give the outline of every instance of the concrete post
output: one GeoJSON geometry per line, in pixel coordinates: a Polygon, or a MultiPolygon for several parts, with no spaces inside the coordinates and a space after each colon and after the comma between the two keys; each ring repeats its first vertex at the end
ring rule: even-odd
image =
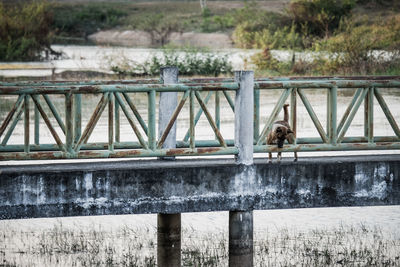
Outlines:
{"type": "MultiPolygon", "coordinates": [[[[254,75],[253,71],[235,71],[235,81],[239,83],[240,87],[236,94],[235,103],[235,145],[238,149],[239,153],[236,158],[236,163],[248,166],[253,164],[253,144],[254,130],[253,126],[254,116],[254,75]]],[[[248,267],[253,266],[253,212],[248,210],[242,211],[229,211],[229,267],[248,267]]],[[[247,179],[251,181],[253,177],[247,177],[247,175],[239,175],[239,179],[247,179]]],[[[248,184],[241,180],[239,184],[248,184]]],[[[249,188],[241,188],[249,192],[249,188]]],[[[245,172],[249,168],[244,168],[245,172]]],[[[248,175],[253,172],[247,172],[248,175]]],[[[249,187],[252,185],[246,185],[249,187]]]]}
{"type": "Polygon", "coordinates": [[[158,227],[157,234],[157,266],[162,267],[170,267],[181,266],[181,214],[180,213],[176,214],[158,214],[157,227],[158,227]]]}
{"type": "Polygon", "coordinates": [[[235,99],[235,145],[238,149],[239,153],[236,158],[237,164],[252,165],[253,163],[253,139],[254,131],[253,127],[254,115],[254,71],[235,71],[235,81],[240,84],[240,89],[237,91],[235,99]]]}
{"type": "MultiPolygon", "coordinates": [[[[181,213],[176,214],[158,214],[157,221],[158,228],[157,231],[157,266],[173,267],[181,265],[181,213]]],[[[163,132],[171,118],[177,105],[177,92],[162,92],[160,95],[159,110],[159,138],[162,136],[163,132]]],[[[174,84],[178,83],[178,69],[175,67],[166,67],[161,69],[161,81],[165,84],[174,84]]],[[[163,148],[176,148],[176,124],[175,122],[162,147],[163,148]]],[[[165,159],[173,160],[175,157],[161,157],[160,159],[167,160],[165,159]]]]}
{"type": "Polygon", "coordinates": [[[229,214],[229,267],[248,267],[253,266],[253,211],[230,211],[229,214]]]}
{"type": "MultiPolygon", "coordinates": [[[[177,92],[160,92],[159,111],[159,121],[158,125],[159,139],[162,135],[164,130],[167,126],[177,106],[177,92]]],[[[161,80],[165,85],[170,84],[178,84],[178,68],[174,67],[165,67],[160,69],[161,80]]],[[[175,122],[162,147],[163,148],[176,148],[176,124],[175,122]]],[[[162,159],[172,159],[175,157],[165,157],[162,159]]]]}

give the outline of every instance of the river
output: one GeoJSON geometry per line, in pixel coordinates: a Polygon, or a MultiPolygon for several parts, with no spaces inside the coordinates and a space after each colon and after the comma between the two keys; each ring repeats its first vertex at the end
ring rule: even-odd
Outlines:
{"type": "MultiPolygon", "coordinates": [[[[85,265],[78,260],[70,260],[72,256],[51,259],[55,255],[43,253],[36,246],[43,246],[44,236],[54,236],[58,226],[67,231],[88,233],[94,229],[100,233],[110,233],[110,240],[118,242],[118,234],[125,227],[133,229],[148,242],[154,241],[156,228],[156,215],[124,215],[122,216],[106,216],[17,220],[0,221],[0,262],[14,263],[18,266],[58,266],[85,265]]],[[[383,237],[390,241],[395,250],[399,248],[400,232],[400,206],[375,207],[325,208],[257,211],[254,212],[254,222],[255,240],[281,235],[283,231],[294,231],[298,234],[322,231],[334,232],[343,226],[361,229],[380,229],[383,237]]],[[[72,46],[53,46],[57,50],[62,50],[68,58],[42,63],[0,63],[0,76],[42,76],[51,75],[53,69],[57,72],[68,70],[94,70],[109,72],[109,66],[111,61],[127,58],[138,60],[143,60],[160,50],[106,47],[72,46]]],[[[211,212],[207,213],[188,213],[182,215],[184,246],[197,246],[210,236],[214,236],[207,244],[220,240],[226,242],[228,219],[228,212],[211,212]]],[[[319,135],[304,107],[299,99],[297,125],[298,137],[315,137],[319,135]]],[[[308,90],[307,95],[322,124],[326,126],[326,92],[319,90],[308,90]]],[[[221,132],[225,138],[233,138],[233,114],[227,102],[221,101],[221,132]]],[[[265,122],[280,94],[280,90],[261,92],[261,121],[265,122]]],[[[379,105],[375,104],[374,113],[374,131],[376,135],[394,135],[379,105]]],[[[383,90],[383,95],[395,118],[400,118],[400,93],[395,90],[383,90]]],[[[226,51],[221,50],[217,52],[228,54],[235,68],[240,69],[244,67],[245,59],[257,51],[232,50],[226,51]]],[[[103,114],[89,142],[107,141],[107,115],[103,114]]],[[[196,139],[214,139],[214,134],[203,116],[196,128],[196,139]]],[[[363,135],[363,110],[359,109],[348,132],[348,136],[363,135]]],[[[339,90],[338,101],[338,119],[342,116],[354,90],[339,90]]],[[[178,139],[183,139],[189,124],[188,107],[184,106],[182,115],[178,117],[178,139]]],[[[139,95],[132,98],[143,118],[147,118],[146,95],[139,95]]],[[[82,101],[85,108],[83,114],[91,114],[99,98],[85,96],[82,101]]],[[[121,119],[121,140],[132,140],[132,131],[127,121],[121,119]]],[[[0,103],[0,122],[4,119],[15,98],[10,97],[0,103]]],[[[9,144],[23,143],[23,124],[19,122],[9,144]]],[[[357,152],[328,152],[318,154],[322,155],[397,153],[399,151],[373,151],[357,152]]],[[[55,143],[42,121],[41,143],[55,143]]],[[[64,108],[63,97],[51,96],[62,115],[64,108]]],[[[139,249],[136,252],[154,256],[154,245],[145,246],[147,253],[139,249]]],[[[262,256],[256,255],[258,264],[264,267],[262,256]]],[[[300,158],[310,155],[316,155],[317,153],[300,153],[300,158]]],[[[214,102],[212,97],[208,106],[213,110],[214,102]]],[[[226,266],[226,258],[216,265],[226,266]]],[[[87,123],[89,116],[83,118],[83,126],[87,123]]],[[[58,135],[63,136],[61,130],[57,129],[58,135]]],[[[8,163],[1,161],[1,166],[8,163]]],[[[52,119],[53,125],[57,123],[52,119]]],[[[285,57],[284,52],[280,56],[285,57]]]]}
{"type": "MultiPolygon", "coordinates": [[[[96,46],[76,46],[70,45],[66,46],[60,45],[53,45],[52,48],[56,51],[64,53],[61,58],[44,62],[17,62],[5,63],[0,62],[0,76],[7,77],[29,76],[34,77],[51,76],[53,72],[58,73],[66,71],[82,71],[93,70],[106,73],[111,73],[111,65],[123,64],[129,61],[134,61],[140,64],[155,55],[159,55],[163,53],[161,49],[138,48],[120,47],[96,46]]],[[[212,52],[221,55],[227,55],[229,60],[235,69],[242,69],[251,56],[260,50],[224,49],[219,49],[212,52]]],[[[287,52],[273,52],[278,55],[284,58],[287,52]]]]}

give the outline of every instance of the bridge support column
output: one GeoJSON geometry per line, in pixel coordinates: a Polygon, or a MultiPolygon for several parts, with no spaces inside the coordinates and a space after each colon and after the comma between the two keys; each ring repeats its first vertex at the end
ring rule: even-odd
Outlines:
{"type": "Polygon", "coordinates": [[[253,266],[253,211],[230,211],[229,214],[229,267],[248,267],[253,266]]]}
{"type": "Polygon", "coordinates": [[[180,213],[176,214],[158,214],[157,223],[157,266],[162,267],[170,267],[181,266],[181,214],[180,213]]]}
{"type": "MultiPolygon", "coordinates": [[[[235,101],[235,145],[238,149],[239,153],[236,157],[236,163],[242,165],[253,165],[253,147],[254,129],[253,125],[254,117],[254,73],[251,71],[235,71],[235,81],[240,84],[240,89],[237,91],[235,101]]],[[[243,267],[248,267],[253,266],[253,212],[250,210],[235,210],[229,212],[229,266],[234,267],[238,266],[243,267]]],[[[245,179],[248,181],[238,181],[242,186],[241,190],[251,192],[251,184],[252,178],[245,175],[238,175],[239,179],[245,179]]],[[[244,168],[244,172],[250,174],[253,172],[247,172],[248,168],[244,168]]]]}
{"type": "MultiPolygon", "coordinates": [[[[158,214],[157,219],[157,266],[173,267],[181,265],[181,213],[175,214],[158,214]]],[[[159,138],[161,137],[171,118],[177,106],[177,92],[163,92],[160,94],[159,111],[159,122],[158,126],[159,138]]],[[[161,68],[161,81],[165,84],[174,84],[178,83],[178,68],[174,67],[161,68]]],[[[162,147],[163,148],[176,148],[176,124],[175,122],[162,147]]],[[[176,157],[161,157],[160,160],[174,160],[176,157]]]]}

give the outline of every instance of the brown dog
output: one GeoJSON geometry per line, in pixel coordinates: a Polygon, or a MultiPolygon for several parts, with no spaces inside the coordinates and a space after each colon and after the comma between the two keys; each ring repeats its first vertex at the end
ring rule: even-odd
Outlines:
{"type": "MultiPolygon", "coordinates": [[[[267,139],[267,144],[269,145],[273,144],[277,144],[278,148],[282,148],[285,140],[286,140],[291,144],[295,143],[294,142],[294,134],[290,127],[289,122],[289,115],[288,108],[289,104],[285,104],[283,107],[284,111],[284,120],[276,121],[273,123],[273,127],[270,133],[268,134],[267,139]]],[[[269,162],[273,161],[272,160],[272,154],[273,153],[269,152],[269,162]]],[[[281,159],[281,152],[278,152],[278,161],[282,160],[281,159]]],[[[297,161],[297,152],[294,152],[294,157],[295,157],[294,161],[297,161]]]]}

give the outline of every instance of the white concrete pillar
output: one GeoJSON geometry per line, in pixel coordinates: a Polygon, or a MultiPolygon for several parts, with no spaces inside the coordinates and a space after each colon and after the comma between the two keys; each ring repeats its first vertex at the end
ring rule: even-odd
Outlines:
{"type": "Polygon", "coordinates": [[[253,141],[254,131],[253,127],[254,115],[254,71],[235,71],[235,81],[240,84],[240,89],[236,92],[235,103],[235,145],[238,149],[239,153],[236,158],[237,164],[252,165],[253,163],[253,141]]]}

